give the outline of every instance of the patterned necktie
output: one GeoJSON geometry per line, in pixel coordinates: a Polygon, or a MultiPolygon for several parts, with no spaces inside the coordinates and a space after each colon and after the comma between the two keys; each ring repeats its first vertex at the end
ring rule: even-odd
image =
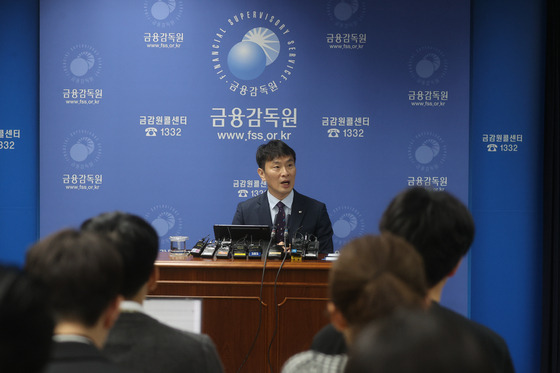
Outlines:
{"type": "Polygon", "coordinates": [[[278,210],[277,219],[276,218],[277,224],[276,243],[282,242],[284,239],[284,233],[286,225],[286,218],[284,209],[284,205],[281,201],[277,203],[278,210]]]}

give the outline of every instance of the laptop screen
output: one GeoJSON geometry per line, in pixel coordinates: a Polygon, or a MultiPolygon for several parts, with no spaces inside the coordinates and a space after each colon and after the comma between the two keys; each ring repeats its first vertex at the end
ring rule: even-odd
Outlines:
{"type": "Polygon", "coordinates": [[[216,224],[214,227],[215,240],[230,239],[234,243],[238,241],[244,240],[248,242],[256,242],[260,240],[264,240],[266,241],[270,240],[271,230],[268,225],[236,225],[216,224]]]}

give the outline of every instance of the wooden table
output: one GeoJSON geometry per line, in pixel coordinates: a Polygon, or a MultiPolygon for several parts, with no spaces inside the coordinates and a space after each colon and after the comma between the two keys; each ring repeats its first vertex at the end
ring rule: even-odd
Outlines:
{"type": "Polygon", "coordinates": [[[261,291],[264,259],[204,259],[190,257],[170,258],[168,253],[160,253],[156,265],[161,273],[157,288],[150,296],[178,296],[202,299],[202,332],[209,335],[215,343],[227,373],[237,372],[245,359],[258,332],[256,342],[241,371],[251,373],[272,371],[277,373],[285,361],[294,354],[308,349],[314,334],[329,322],[326,312],[326,304],[328,297],[328,271],[332,263],[320,260],[293,262],[288,258],[279,272],[281,260],[267,260],[261,291]]]}

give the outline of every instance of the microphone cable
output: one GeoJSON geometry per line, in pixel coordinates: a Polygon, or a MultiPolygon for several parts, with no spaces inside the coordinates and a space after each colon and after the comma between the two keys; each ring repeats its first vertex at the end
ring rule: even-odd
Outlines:
{"type": "Polygon", "coordinates": [[[288,232],[287,228],[284,234],[284,256],[280,265],[277,272],[274,283],[273,289],[273,296],[275,308],[275,325],[273,333],[267,351],[267,361],[269,366],[270,372],[274,373],[270,359],[270,352],[272,344],[276,336],[278,328],[278,316],[279,308],[277,298],[277,283],[279,275],[287,257],[288,257],[288,252],[285,250],[288,246],[287,242],[288,232]]]}
{"type": "Polygon", "coordinates": [[[275,218],[274,226],[271,235],[269,242],[267,246],[265,257],[263,265],[259,295],[259,312],[257,332],[256,333],[249,350],[246,355],[243,361],[237,371],[239,373],[244,365],[247,361],[253,349],[256,344],[257,339],[260,332],[262,321],[262,308],[263,306],[262,295],[264,284],[264,280],[267,260],[268,256],[268,252],[271,244],[274,238],[275,238],[276,232],[277,214],[275,218]]]}

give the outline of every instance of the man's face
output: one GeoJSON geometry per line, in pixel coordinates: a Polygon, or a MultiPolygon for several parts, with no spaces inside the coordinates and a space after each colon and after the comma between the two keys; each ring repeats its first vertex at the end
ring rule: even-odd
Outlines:
{"type": "Polygon", "coordinates": [[[258,168],[258,173],[262,180],[267,182],[268,189],[272,195],[280,200],[284,199],[292,190],[294,187],[296,172],[295,160],[290,156],[285,156],[283,157],[279,157],[265,163],[264,171],[262,168],[258,168]]]}

